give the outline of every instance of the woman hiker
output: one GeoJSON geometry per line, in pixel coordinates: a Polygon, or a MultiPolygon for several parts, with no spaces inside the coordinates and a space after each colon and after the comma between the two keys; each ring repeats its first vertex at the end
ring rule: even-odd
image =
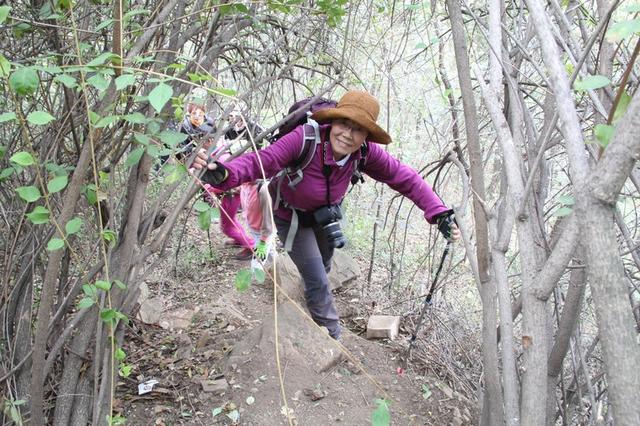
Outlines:
{"type": "MultiPolygon", "coordinates": [[[[448,240],[456,240],[461,237],[453,216],[453,211],[446,206],[417,172],[387,153],[381,146],[391,143],[391,137],[376,124],[379,111],[378,101],[366,92],[353,90],[346,93],[335,107],[317,111],[310,117],[319,123],[320,143],[316,144],[313,158],[305,168],[301,180],[293,189],[288,185],[280,185],[278,192],[282,202],[275,201],[274,218],[278,235],[304,280],[306,304],[315,323],[327,328],[332,338],[339,339],[341,332],[338,314],[328,278],[334,248],[344,246],[344,240],[338,221],[341,217],[340,205],[348,189],[356,166],[364,155],[361,171],[376,180],[385,183],[411,200],[422,210],[427,221],[436,225],[448,240]],[[360,147],[368,141],[366,152],[360,147]]],[[[266,178],[270,178],[299,160],[304,134],[303,125],[298,127],[258,153],[252,152],[225,163],[207,163],[207,155],[200,151],[193,164],[194,169],[208,168],[201,180],[220,189],[227,190],[262,177],[262,165],[266,178]]]]}

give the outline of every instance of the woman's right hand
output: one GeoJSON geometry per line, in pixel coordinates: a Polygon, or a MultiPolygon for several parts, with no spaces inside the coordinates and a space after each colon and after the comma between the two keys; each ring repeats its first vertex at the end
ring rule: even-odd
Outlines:
{"type": "Polygon", "coordinates": [[[209,163],[209,158],[206,151],[204,149],[200,149],[197,153],[195,158],[192,164],[192,168],[196,170],[200,170],[206,167],[210,170],[215,170],[217,167],[216,163],[214,162],[209,163]]]}

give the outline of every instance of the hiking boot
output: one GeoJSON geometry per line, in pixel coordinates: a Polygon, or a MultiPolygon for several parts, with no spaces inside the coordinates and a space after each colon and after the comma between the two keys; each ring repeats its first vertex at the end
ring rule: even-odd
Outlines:
{"type": "Polygon", "coordinates": [[[247,260],[251,260],[253,256],[253,254],[252,250],[248,248],[244,248],[234,256],[236,260],[246,261],[247,260]]]}
{"type": "Polygon", "coordinates": [[[241,245],[237,241],[233,240],[226,240],[224,243],[225,246],[234,247],[240,247],[241,245]]]}

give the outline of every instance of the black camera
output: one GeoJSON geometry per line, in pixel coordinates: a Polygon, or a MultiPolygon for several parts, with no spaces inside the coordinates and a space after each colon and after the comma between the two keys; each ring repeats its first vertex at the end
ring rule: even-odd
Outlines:
{"type": "Polygon", "coordinates": [[[334,248],[342,248],[346,243],[346,239],[342,232],[339,221],[342,217],[341,210],[339,205],[329,205],[317,209],[313,214],[315,222],[323,227],[325,231],[329,245],[334,248]]]}

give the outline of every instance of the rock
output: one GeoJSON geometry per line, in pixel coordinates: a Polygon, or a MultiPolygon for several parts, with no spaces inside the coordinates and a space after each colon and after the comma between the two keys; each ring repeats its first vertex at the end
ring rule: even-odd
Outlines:
{"type": "Polygon", "coordinates": [[[140,308],[137,315],[140,320],[146,324],[157,324],[161,319],[164,308],[164,300],[160,297],[156,297],[154,298],[148,299],[141,303],[140,308]]]}
{"type": "Polygon", "coordinates": [[[335,250],[334,253],[331,270],[329,274],[329,278],[332,290],[335,290],[339,288],[360,276],[360,269],[358,264],[349,256],[341,250],[335,250]]]}
{"type": "Polygon", "coordinates": [[[211,393],[220,394],[225,392],[229,387],[228,383],[224,377],[213,380],[201,380],[201,385],[204,392],[211,393]]]}
{"type": "Polygon", "coordinates": [[[172,330],[186,329],[191,325],[193,317],[199,310],[197,307],[195,310],[191,309],[180,309],[169,311],[162,313],[162,321],[159,322],[159,324],[162,328],[172,330]]]}
{"type": "MultiPolygon", "coordinates": [[[[285,253],[277,258],[275,263],[276,269],[276,278],[280,286],[279,290],[283,292],[298,303],[304,305],[304,285],[301,277],[295,265],[289,256],[285,253]]],[[[357,278],[360,274],[360,270],[358,264],[346,254],[339,250],[335,250],[332,262],[331,272],[328,277],[332,291],[340,288],[345,284],[357,278]]],[[[275,265],[270,265],[267,272],[267,276],[274,276],[273,271],[275,265]]]]}
{"type": "Polygon", "coordinates": [[[398,334],[400,320],[399,316],[372,315],[369,319],[367,326],[367,339],[382,338],[387,338],[393,340],[398,334]]]}

